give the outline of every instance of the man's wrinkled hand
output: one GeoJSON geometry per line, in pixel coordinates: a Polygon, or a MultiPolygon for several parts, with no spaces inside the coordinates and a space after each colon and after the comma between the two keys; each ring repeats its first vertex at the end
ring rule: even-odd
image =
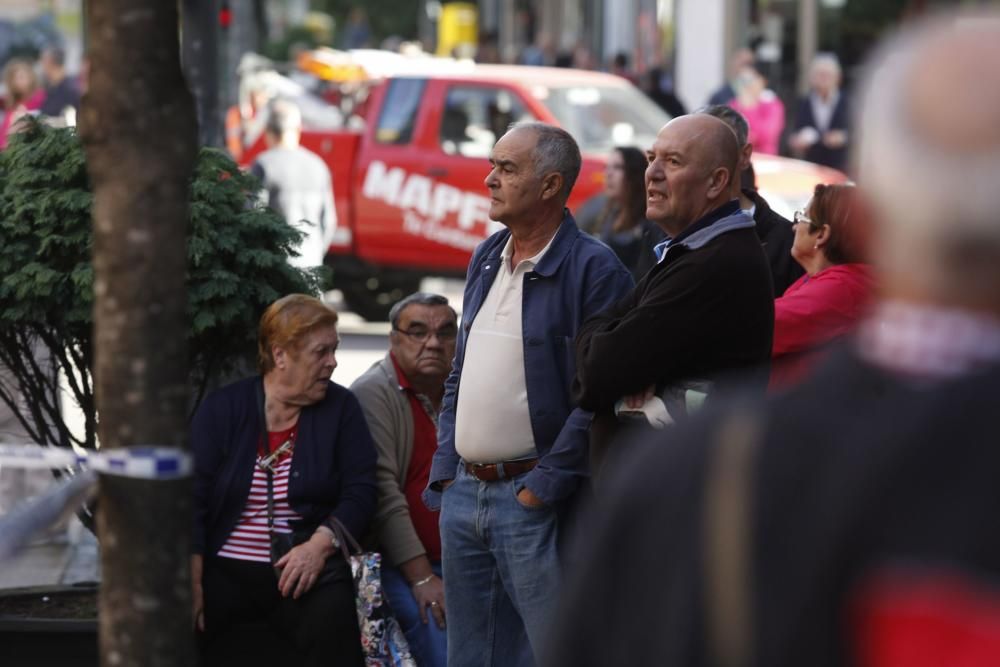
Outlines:
{"type": "Polygon", "coordinates": [[[445,600],[443,580],[435,575],[427,582],[418,586],[413,586],[411,589],[417,604],[421,621],[426,625],[429,621],[428,608],[439,628],[443,630],[446,626],[445,617],[445,600]]]}
{"type": "Polygon", "coordinates": [[[842,130],[829,130],[823,136],[823,142],[826,147],[833,149],[838,149],[844,147],[847,142],[847,133],[842,130]]]}
{"type": "Polygon", "coordinates": [[[545,503],[534,494],[529,488],[525,487],[520,490],[517,495],[517,499],[523,506],[536,508],[545,506],[545,503]]]}

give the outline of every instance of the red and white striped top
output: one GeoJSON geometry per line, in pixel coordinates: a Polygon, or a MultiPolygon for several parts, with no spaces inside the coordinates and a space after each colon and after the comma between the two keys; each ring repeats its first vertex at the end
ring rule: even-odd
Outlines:
{"type": "MultiPolygon", "coordinates": [[[[259,464],[262,458],[259,453],[255,466],[249,495],[243,512],[229,537],[217,554],[221,557],[258,562],[270,563],[270,542],[267,517],[267,473],[259,464]]],[[[289,507],[287,499],[288,482],[294,449],[282,456],[273,467],[274,531],[280,533],[292,533],[288,522],[302,518],[289,507]]],[[[289,440],[294,441],[295,431],[294,427],[280,432],[269,432],[269,451],[273,451],[289,440]]]]}

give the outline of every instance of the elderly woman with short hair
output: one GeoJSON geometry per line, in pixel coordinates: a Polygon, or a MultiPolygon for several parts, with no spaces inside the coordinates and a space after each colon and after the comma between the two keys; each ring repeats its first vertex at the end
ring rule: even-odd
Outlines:
{"type": "Polygon", "coordinates": [[[775,303],[775,325],[772,352],[771,388],[780,387],[794,383],[808,372],[821,348],[853,330],[866,311],[873,295],[873,281],[870,269],[863,259],[867,221],[857,188],[852,185],[816,185],[814,195],[803,211],[796,212],[794,219],[795,236],[791,251],[793,257],[806,271],[775,303]]]}
{"type": "Polygon", "coordinates": [[[194,555],[192,559],[194,610],[205,664],[258,664],[270,647],[279,647],[280,664],[325,665],[363,665],[351,572],[336,543],[335,528],[340,523],[355,537],[364,534],[375,506],[375,451],[363,414],[355,397],[347,389],[330,381],[339,342],[336,311],[311,296],[289,295],[273,303],[261,318],[258,344],[261,375],[237,382],[207,396],[193,420],[191,437],[195,460],[194,555]]]}

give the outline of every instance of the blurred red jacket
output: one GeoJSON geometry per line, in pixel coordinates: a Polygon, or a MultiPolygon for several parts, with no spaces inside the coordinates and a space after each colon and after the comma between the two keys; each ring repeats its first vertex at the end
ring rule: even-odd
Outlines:
{"type": "Polygon", "coordinates": [[[815,364],[822,353],[822,348],[832,341],[852,331],[870,306],[873,289],[873,280],[870,268],[867,264],[851,263],[831,266],[811,276],[804,275],[791,285],[785,293],[775,301],[775,323],[772,353],[772,368],[769,389],[784,388],[802,379],[815,364]]]}

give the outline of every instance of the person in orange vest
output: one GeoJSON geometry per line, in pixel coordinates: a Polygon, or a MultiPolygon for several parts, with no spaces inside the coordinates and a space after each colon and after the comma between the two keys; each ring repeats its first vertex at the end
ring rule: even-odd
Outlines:
{"type": "Polygon", "coordinates": [[[271,91],[262,72],[243,77],[240,87],[239,103],[230,107],[227,111],[225,119],[225,135],[226,147],[236,162],[241,162],[247,149],[254,145],[262,135],[266,119],[261,114],[272,97],[271,91]]]}

